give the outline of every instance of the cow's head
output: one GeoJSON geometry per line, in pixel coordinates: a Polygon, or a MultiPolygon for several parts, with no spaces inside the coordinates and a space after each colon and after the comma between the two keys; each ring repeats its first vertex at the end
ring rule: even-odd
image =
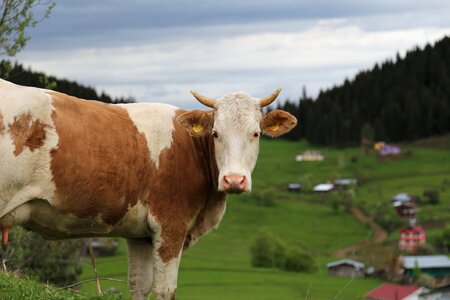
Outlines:
{"type": "Polygon", "coordinates": [[[297,123],[296,118],[287,112],[280,110],[275,110],[265,115],[261,113],[261,108],[270,104],[276,99],[282,89],[278,89],[268,97],[256,99],[242,92],[238,92],[227,95],[220,99],[207,98],[191,90],[192,95],[201,103],[214,109],[209,111],[195,110],[180,115],[177,120],[192,136],[212,135],[214,140],[216,160],[219,172],[218,185],[218,190],[233,193],[239,193],[245,191],[251,191],[251,174],[255,166],[259,149],[259,138],[262,133],[272,137],[278,137],[290,131],[297,123]]]}

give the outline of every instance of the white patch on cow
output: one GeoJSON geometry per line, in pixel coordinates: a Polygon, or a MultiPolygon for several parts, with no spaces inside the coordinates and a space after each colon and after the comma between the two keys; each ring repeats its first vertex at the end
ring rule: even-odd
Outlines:
{"type": "Polygon", "coordinates": [[[51,117],[53,110],[52,97],[40,89],[20,86],[1,81],[0,98],[0,112],[3,117],[4,132],[0,137],[0,218],[27,201],[37,198],[51,201],[55,190],[55,186],[52,180],[52,175],[50,167],[51,158],[50,151],[56,148],[58,142],[58,138],[53,121],[51,117]],[[9,131],[9,125],[14,123],[14,118],[26,114],[31,114],[31,122],[38,120],[45,124],[46,135],[44,143],[41,147],[32,151],[26,146],[18,156],[14,154],[15,147],[9,131]]]}
{"type": "Polygon", "coordinates": [[[175,293],[177,288],[177,281],[179,266],[181,258],[181,250],[177,257],[172,259],[168,262],[164,263],[157,253],[157,251],[153,251],[153,268],[154,266],[153,272],[154,276],[153,289],[158,298],[156,299],[171,299],[175,293]]]}
{"type": "Polygon", "coordinates": [[[170,147],[172,143],[172,131],[174,130],[173,119],[175,115],[175,111],[179,108],[170,105],[157,103],[137,103],[133,104],[118,104],[127,110],[131,119],[135,124],[139,132],[143,133],[146,137],[151,159],[155,164],[157,169],[159,166],[159,158],[162,151],[170,147]]]}
{"type": "Polygon", "coordinates": [[[246,177],[247,182],[246,191],[251,191],[251,173],[255,167],[259,149],[259,138],[254,137],[255,133],[261,134],[260,121],[262,116],[259,104],[257,100],[242,92],[237,92],[226,96],[216,101],[216,110],[213,131],[217,132],[218,138],[215,138],[215,150],[216,160],[219,171],[219,184],[218,189],[223,191],[222,181],[224,177],[233,174],[237,174],[246,177]]]}

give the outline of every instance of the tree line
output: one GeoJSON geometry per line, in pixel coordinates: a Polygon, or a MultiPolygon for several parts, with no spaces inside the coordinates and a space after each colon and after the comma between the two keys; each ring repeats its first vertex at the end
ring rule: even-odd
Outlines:
{"type": "Polygon", "coordinates": [[[27,86],[32,86],[42,88],[50,89],[83,99],[95,100],[107,103],[131,103],[136,101],[133,97],[112,97],[104,92],[98,93],[94,88],[82,85],[74,81],[70,81],[65,79],[59,79],[53,76],[48,76],[41,72],[36,72],[26,68],[17,62],[13,63],[7,60],[2,60],[0,63],[0,78],[4,79],[17,84],[27,86]]]}
{"type": "Polygon", "coordinates": [[[361,142],[361,134],[364,127],[373,129],[374,139],[390,142],[408,141],[450,132],[450,37],[446,37],[432,45],[428,44],[422,49],[418,47],[410,51],[403,57],[397,54],[396,58],[376,65],[370,70],[360,72],[351,80],[347,80],[341,85],[320,92],[315,99],[307,96],[305,88],[298,101],[287,101],[277,107],[293,113],[299,120],[299,126],[285,137],[292,140],[304,138],[315,144],[341,147],[356,145],[361,142]]]}

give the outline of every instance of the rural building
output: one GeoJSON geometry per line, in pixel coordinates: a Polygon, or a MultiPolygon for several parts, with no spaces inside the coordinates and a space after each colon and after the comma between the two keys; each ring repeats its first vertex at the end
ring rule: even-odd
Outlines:
{"type": "Polygon", "coordinates": [[[402,251],[409,252],[413,252],[416,250],[417,246],[426,242],[426,234],[424,229],[419,225],[410,225],[409,227],[405,228],[400,228],[399,249],[402,251]]]}
{"type": "Polygon", "coordinates": [[[419,295],[419,300],[446,300],[450,299],[450,284],[447,284],[447,285],[427,291],[424,292],[419,295]]]}
{"type": "Polygon", "coordinates": [[[392,204],[396,211],[399,216],[405,218],[415,218],[416,214],[416,211],[414,203],[410,202],[404,202],[396,201],[392,203],[392,204]]]}
{"type": "Polygon", "coordinates": [[[357,179],[353,178],[344,178],[342,179],[337,179],[334,181],[334,185],[338,188],[347,188],[351,186],[356,186],[357,184],[357,179]]]}
{"type": "Polygon", "coordinates": [[[427,290],[426,288],[409,285],[399,285],[387,283],[384,283],[379,286],[366,294],[364,299],[371,300],[419,300],[419,295],[427,290]]]}
{"type": "Polygon", "coordinates": [[[300,183],[289,183],[287,187],[288,190],[292,192],[300,192],[302,188],[300,183]]]}
{"type": "Polygon", "coordinates": [[[380,155],[385,156],[393,156],[401,154],[401,148],[398,146],[387,144],[383,142],[379,142],[374,145],[375,150],[377,150],[380,155]]]}
{"type": "Polygon", "coordinates": [[[364,277],[364,269],[365,265],[362,263],[349,259],[344,259],[333,262],[327,264],[328,272],[328,274],[332,276],[347,277],[364,277]]]}
{"type": "Polygon", "coordinates": [[[296,161],[323,161],[324,159],[324,157],[320,152],[311,150],[308,150],[301,154],[296,155],[296,161]]]}
{"type": "Polygon", "coordinates": [[[324,193],[332,191],[335,188],[333,184],[329,183],[322,183],[315,186],[314,185],[313,191],[315,192],[324,193]]]}
{"type": "Polygon", "coordinates": [[[403,261],[404,275],[406,279],[412,279],[414,276],[414,270],[416,266],[420,269],[422,273],[428,274],[432,276],[439,281],[445,281],[445,279],[450,279],[450,259],[445,255],[431,255],[429,256],[404,256],[403,261]]]}

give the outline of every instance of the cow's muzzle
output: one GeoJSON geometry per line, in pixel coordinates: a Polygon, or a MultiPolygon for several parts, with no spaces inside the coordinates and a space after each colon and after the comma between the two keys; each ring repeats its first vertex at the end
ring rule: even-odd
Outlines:
{"type": "Polygon", "coordinates": [[[247,180],[245,176],[237,174],[231,174],[223,177],[222,184],[223,190],[228,193],[241,193],[245,191],[247,184],[247,180]]]}

